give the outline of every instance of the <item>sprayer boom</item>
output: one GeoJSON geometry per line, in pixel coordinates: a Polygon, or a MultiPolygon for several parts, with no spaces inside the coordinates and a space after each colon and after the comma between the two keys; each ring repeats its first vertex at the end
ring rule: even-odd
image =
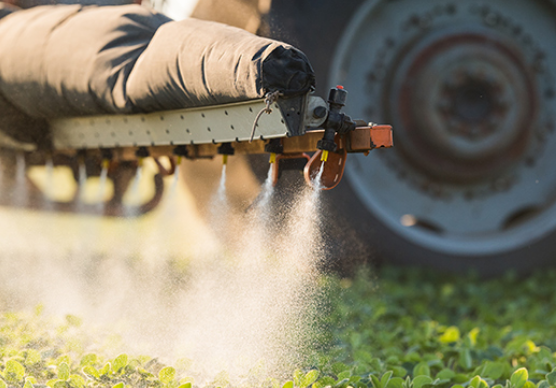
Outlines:
{"type": "MultiPolygon", "coordinates": [[[[114,197],[104,205],[104,215],[125,215],[122,199],[136,168],[147,157],[154,157],[160,171],[155,177],[155,195],[132,214],[141,214],[153,208],[159,202],[163,190],[162,177],[174,173],[176,165],[183,159],[211,158],[221,154],[225,162],[230,154],[269,154],[270,163],[274,163],[274,184],[287,161],[297,160],[297,165],[304,170],[306,180],[310,184],[315,171],[324,163],[324,174],[319,186],[329,190],[338,184],[343,174],[347,153],[359,152],[367,154],[371,149],[392,146],[392,128],[387,125],[376,125],[354,120],[341,112],[347,92],[340,87],[332,89],[327,104],[323,99],[309,94],[287,98],[271,94],[264,99],[238,103],[134,115],[111,115],[54,119],[50,121],[52,145],[48,150],[18,151],[19,159],[24,158],[26,166],[46,164],[70,166],[77,180],[79,166],[85,166],[87,176],[101,175],[104,166],[105,173],[114,183],[114,197]],[[159,160],[166,156],[170,161],[170,168],[165,168],[159,160]]],[[[36,192],[25,201],[1,198],[0,205],[40,207],[36,192]]],[[[50,204],[49,209],[68,211],[76,208],[75,201],[50,204]]],[[[91,207],[91,212],[97,212],[99,207],[91,207]]],[[[86,212],[88,208],[81,205],[79,209],[86,212]]]]}

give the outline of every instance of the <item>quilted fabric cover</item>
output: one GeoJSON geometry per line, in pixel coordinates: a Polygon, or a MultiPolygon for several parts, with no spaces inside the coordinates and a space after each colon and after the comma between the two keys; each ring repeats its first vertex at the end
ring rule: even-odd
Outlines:
{"type": "Polygon", "coordinates": [[[48,118],[113,113],[137,113],[217,104],[261,98],[269,91],[279,90],[286,95],[305,93],[314,86],[314,73],[305,55],[287,44],[256,36],[242,30],[217,23],[190,19],[175,21],[153,11],[134,5],[96,7],[92,6],[68,5],[41,6],[17,11],[0,4],[0,129],[21,141],[38,141],[44,137],[45,123],[48,118]]]}

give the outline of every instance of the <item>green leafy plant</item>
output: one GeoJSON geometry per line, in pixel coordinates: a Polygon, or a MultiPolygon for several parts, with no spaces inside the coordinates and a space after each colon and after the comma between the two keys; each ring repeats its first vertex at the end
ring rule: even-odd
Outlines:
{"type": "MultiPolygon", "coordinates": [[[[239,386],[268,388],[556,388],[556,299],[556,271],[547,271],[525,278],[519,278],[510,274],[498,279],[484,280],[471,276],[449,276],[410,269],[385,268],[377,278],[363,272],[353,279],[322,278],[322,283],[327,295],[318,326],[324,328],[319,337],[323,340],[285,380],[270,376],[262,383],[247,383],[245,378],[239,386]]],[[[4,313],[0,315],[0,387],[105,388],[199,388],[189,374],[190,360],[177,361],[174,365],[165,365],[148,356],[137,357],[123,353],[112,359],[101,353],[85,353],[87,336],[81,318],[70,316],[61,324],[50,323],[43,315],[40,305],[33,314],[4,313]]],[[[216,388],[239,385],[223,370],[204,386],[216,388]]]]}
{"type": "Polygon", "coordinates": [[[385,268],[378,279],[364,273],[351,280],[328,279],[331,312],[326,322],[331,345],[319,355],[315,356],[321,376],[314,386],[320,388],[329,386],[333,388],[359,387],[386,388],[547,388],[556,386],[556,359],[552,349],[556,349],[556,315],[553,285],[556,281],[556,273],[550,270],[523,279],[510,274],[498,279],[484,280],[471,276],[450,276],[412,269],[385,268]]]}

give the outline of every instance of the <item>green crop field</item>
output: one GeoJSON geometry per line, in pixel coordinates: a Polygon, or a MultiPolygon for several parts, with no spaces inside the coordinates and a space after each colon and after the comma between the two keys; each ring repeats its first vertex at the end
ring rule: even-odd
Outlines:
{"type": "MultiPolygon", "coordinates": [[[[556,272],[545,272],[522,278],[509,274],[499,279],[485,280],[472,276],[449,276],[407,269],[384,268],[381,272],[372,276],[362,273],[352,279],[322,278],[322,284],[328,295],[316,325],[323,329],[315,337],[319,342],[299,366],[291,370],[291,377],[266,376],[264,380],[249,383],[248,377],[239,385],[293,388],[351,387],[396,388],[452,387],[547,388],[556,385],[556,321],[555,298],[556,272]]],[[[28,388],[47,385],[53,388],[72,387],[200,387],[188,374],[188,364],[182,360],[166,366],[155,358],[122,353],[116,357],[108,357],[101,346],[93,354],[86,345],[91,339],[90,333],[84,333],[79,317],[69,316],[61,323],[44,316],[39,306],[34,313],[2,313],[0,320],[0,387],[12,386],[28,388]]],[[[223,387],[230,384],[223,373],[212,381],[201,386],[223,387]]]]}

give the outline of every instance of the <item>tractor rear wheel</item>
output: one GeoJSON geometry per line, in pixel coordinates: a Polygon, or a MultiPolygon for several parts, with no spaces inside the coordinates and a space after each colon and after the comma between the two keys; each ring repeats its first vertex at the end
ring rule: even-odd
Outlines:
{"type": "Polygon", "coordinates": [[[556,46],[552,41],[556,34],[556,3],[546,0],[515,1],[495,0],[457,1],[367,0],[338,3],[334,0],[282,0],[273,2],[268,17],[270,35],[294,44],[307,54],[317,72],[318,94],[323,96],[330,87],[340,83],[350,92],[345,112],[354,117],[394,125],[395,148],[371,151],[370,156],[350,155],[344,180],[338,188],[327,193],[330,204],[369,246],[368,255],[396,263],[425,265],[455,271],[474,269],[484,275],[496,275],[510,268],[523,272],[556,262],[556,151],[556,109],[556,46]]]}

